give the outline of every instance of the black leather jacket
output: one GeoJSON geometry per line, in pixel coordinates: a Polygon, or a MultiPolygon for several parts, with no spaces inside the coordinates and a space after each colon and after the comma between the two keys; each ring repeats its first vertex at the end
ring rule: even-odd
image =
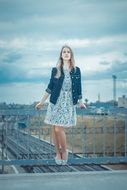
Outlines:
{"type": "MultiPolygon", "coordinates": [[[[57,71],[57,68],[55,67],[53,68],[52,69],[50,81],[46,90],[50,95],[51,93],[50,98],[50,102],[54,104],[56,104],[58,97],[59,97],[63,82],[64,78],[63,66],[61,70],[61,74],[60,78],[56,78],[55,76],[57,71]]],[[[81,75],[80,68],[78,67],[73,68],[70,72],[70,74],[72,82],[72,97],[74,106],[76,103],[77,105],[78,100],[81,99],[82,99],[82,95],[81,80],[81,75]]]]}

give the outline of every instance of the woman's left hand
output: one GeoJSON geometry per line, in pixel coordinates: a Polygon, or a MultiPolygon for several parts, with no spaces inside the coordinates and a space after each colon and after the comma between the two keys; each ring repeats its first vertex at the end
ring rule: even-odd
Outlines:
{"type": "Polygon", "coordinates": [[[81,109],[86,109],[87,108],[85,104],[82,102],[81,102],[79,106],[80,106],[81,109]]]}

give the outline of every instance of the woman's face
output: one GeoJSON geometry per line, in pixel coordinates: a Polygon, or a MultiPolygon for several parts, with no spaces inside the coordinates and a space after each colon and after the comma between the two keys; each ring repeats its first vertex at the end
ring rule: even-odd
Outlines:
{"type": "Polygon", "coordinates": [[[65,47],[64,49],[63,47],[62,54],[62,59],[66,61],[69,61],[71,58],[71,52],[69,48],[65,47]]]}

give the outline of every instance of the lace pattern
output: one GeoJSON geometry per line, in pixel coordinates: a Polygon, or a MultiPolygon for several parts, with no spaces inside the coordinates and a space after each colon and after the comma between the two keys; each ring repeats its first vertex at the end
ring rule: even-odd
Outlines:
{"type": "Polygon", "coordinates": [[[65,77],[63,83],[59,98],[58,99],[56,104],[55,105],[50,102],[48,106],[46,116],[44,122],[47,124],[56,125],[64,127],[75,126],[76,124],[76,105],[73,105],[72,97],[72,93],[71,80],[69,71],[65,70],[64,71],[65,77]]]}

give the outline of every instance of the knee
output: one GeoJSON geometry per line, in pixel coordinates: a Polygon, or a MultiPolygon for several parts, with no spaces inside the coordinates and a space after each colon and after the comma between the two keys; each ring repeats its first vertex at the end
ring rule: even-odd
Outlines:
{"type": "Polygon", "coordinates": [[[54,129],[56,133],[60,133],[63,129],[63,128],[58,126],[54,126],[54,129]]]}

